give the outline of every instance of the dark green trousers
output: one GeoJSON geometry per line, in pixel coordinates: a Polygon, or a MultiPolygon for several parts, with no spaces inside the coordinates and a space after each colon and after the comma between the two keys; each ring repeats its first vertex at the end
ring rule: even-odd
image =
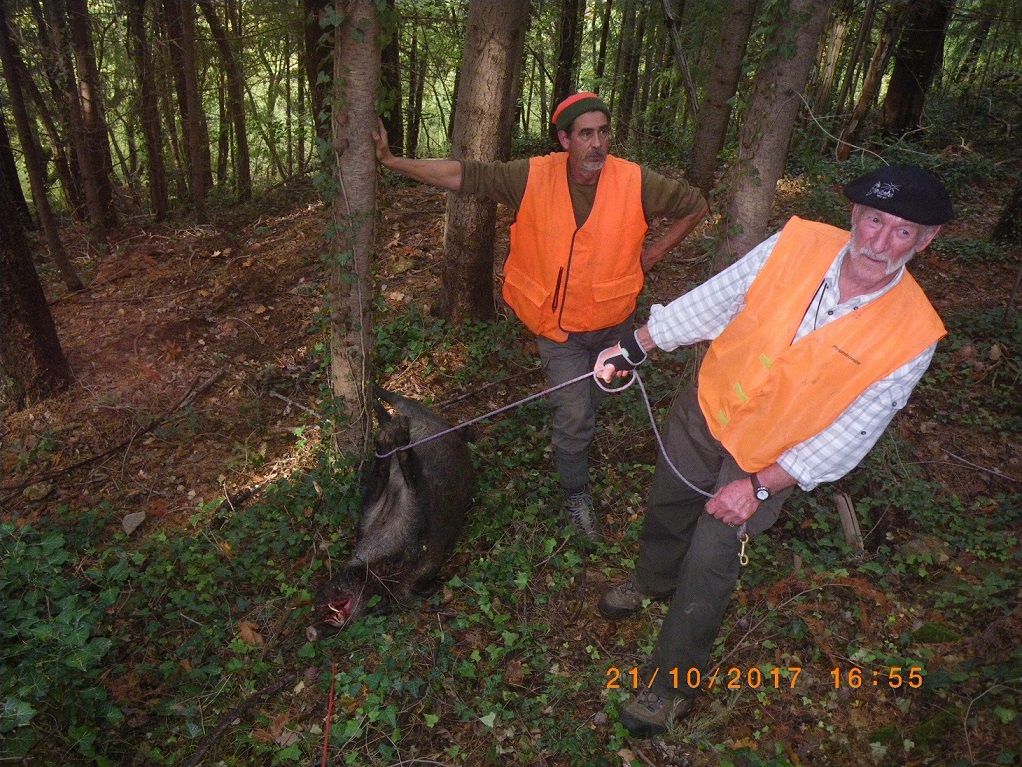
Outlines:
{"type": "MultiPolygon", "coordinates": [[[[653,688],[658,694],[693,697],[696,691],[686,684],[688,669],[697,669],[704,679],[713,645],[740,572],[739,556],[741,545],[735,529],[704,512],[707,499],[681,483],[659,455],[640,540],[639,557],[635,573],[636,584],[645,594],[674,594],[649,666],[658,670],[653,688]]],[[[705,492],[713,492],[735,480],[749,476],[710,433],[699,408],[694,387],[682,391],[674,401],[664,433],[665,447],[673,463],[688,480],[705,492]]],[[[770,527],[778,518],[782,504],[792,491],[789,487],[762,503],[746,526],[750,537],[770,527]]]]}

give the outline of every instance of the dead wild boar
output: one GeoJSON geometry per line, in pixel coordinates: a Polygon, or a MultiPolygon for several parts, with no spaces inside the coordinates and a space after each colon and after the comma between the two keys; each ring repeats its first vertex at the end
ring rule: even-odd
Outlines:
{"type": "MultiPolygon", "coordinates": [[[[473,493],[474,473],[466,443],[459,431],[383,458],[376,458],[366,480],[355,551],[343,571],[319,587],[315,597],[315,624],[306,631],[310,639],[344,627],[356,620],[374,595],[400,603],[412,592],[429,585],[450,555],[464,524],[473,493]]],[[[396,414],[390,417],[381,406],[378,410],[381,427],[375,441],[378,455],[450,428],[420,403],[376,387],[377,396],[394,407],[396,414]]]]}

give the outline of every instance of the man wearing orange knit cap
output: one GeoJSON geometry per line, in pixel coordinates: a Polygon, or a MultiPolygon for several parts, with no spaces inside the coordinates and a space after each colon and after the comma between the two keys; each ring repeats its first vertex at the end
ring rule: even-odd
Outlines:
{"type": "MultiPolygon", "coordinates": [[[[549,385],[557,385],[592,370],[598,354],[631,327],[645,273],[696,227],[708,211],[701,193],[683,181],[672,180],[609,153],[610,109],[594,92],[579,92],[561,101],[551,117],[563,152],[505,163],[401,158],[391,154],[382,121],[373,136],[378,161],[390,170],[452,191],[476,195],[510,206],[518,212],[511,228],[511,248],[504,270],[503,298],[522,322],[535,334],[549,385]],[[675,219],[660,238],[644,246],[648,220],[661,216],[675,219]]],[[[576,528],[592,541],[600,539],[592,499],[588,491],[588,449],[595,431],[595,414],[603,392],[591,381],[585,380],[553,392],[552,444],[567,514],[576,528]]]]}

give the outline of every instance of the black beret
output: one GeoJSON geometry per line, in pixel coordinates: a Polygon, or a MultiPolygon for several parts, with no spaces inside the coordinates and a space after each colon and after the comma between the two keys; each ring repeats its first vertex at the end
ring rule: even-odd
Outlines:
{"type": "Polygon", "coordinates": [[[850,182],[843,189],[844,195],[853,202],[886,212],[912,222],[924,225],[940,225],[951,219],[954,214],[950,197],[942,183],[934,175],[919,167],[911,165],[884,166],[850,182]]]}

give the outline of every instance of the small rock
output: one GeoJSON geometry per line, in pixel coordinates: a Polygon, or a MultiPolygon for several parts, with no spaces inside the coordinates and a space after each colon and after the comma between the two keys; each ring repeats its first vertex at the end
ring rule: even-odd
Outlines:
{"type": "Polygon", "coordinates": [[[125,515],[122,520],[122,528],[126,535],[130,535],[139,527],[144,520],[146,516],[145,512],[136,512],[125,515]]]}
{"type": "Polygon", "coordinates": [[[22,496],[29,501],[39,501],[49,495],[53,488],[52,484],[47,482],[41,482],[29,486],[24,489],[22,496]]]}

